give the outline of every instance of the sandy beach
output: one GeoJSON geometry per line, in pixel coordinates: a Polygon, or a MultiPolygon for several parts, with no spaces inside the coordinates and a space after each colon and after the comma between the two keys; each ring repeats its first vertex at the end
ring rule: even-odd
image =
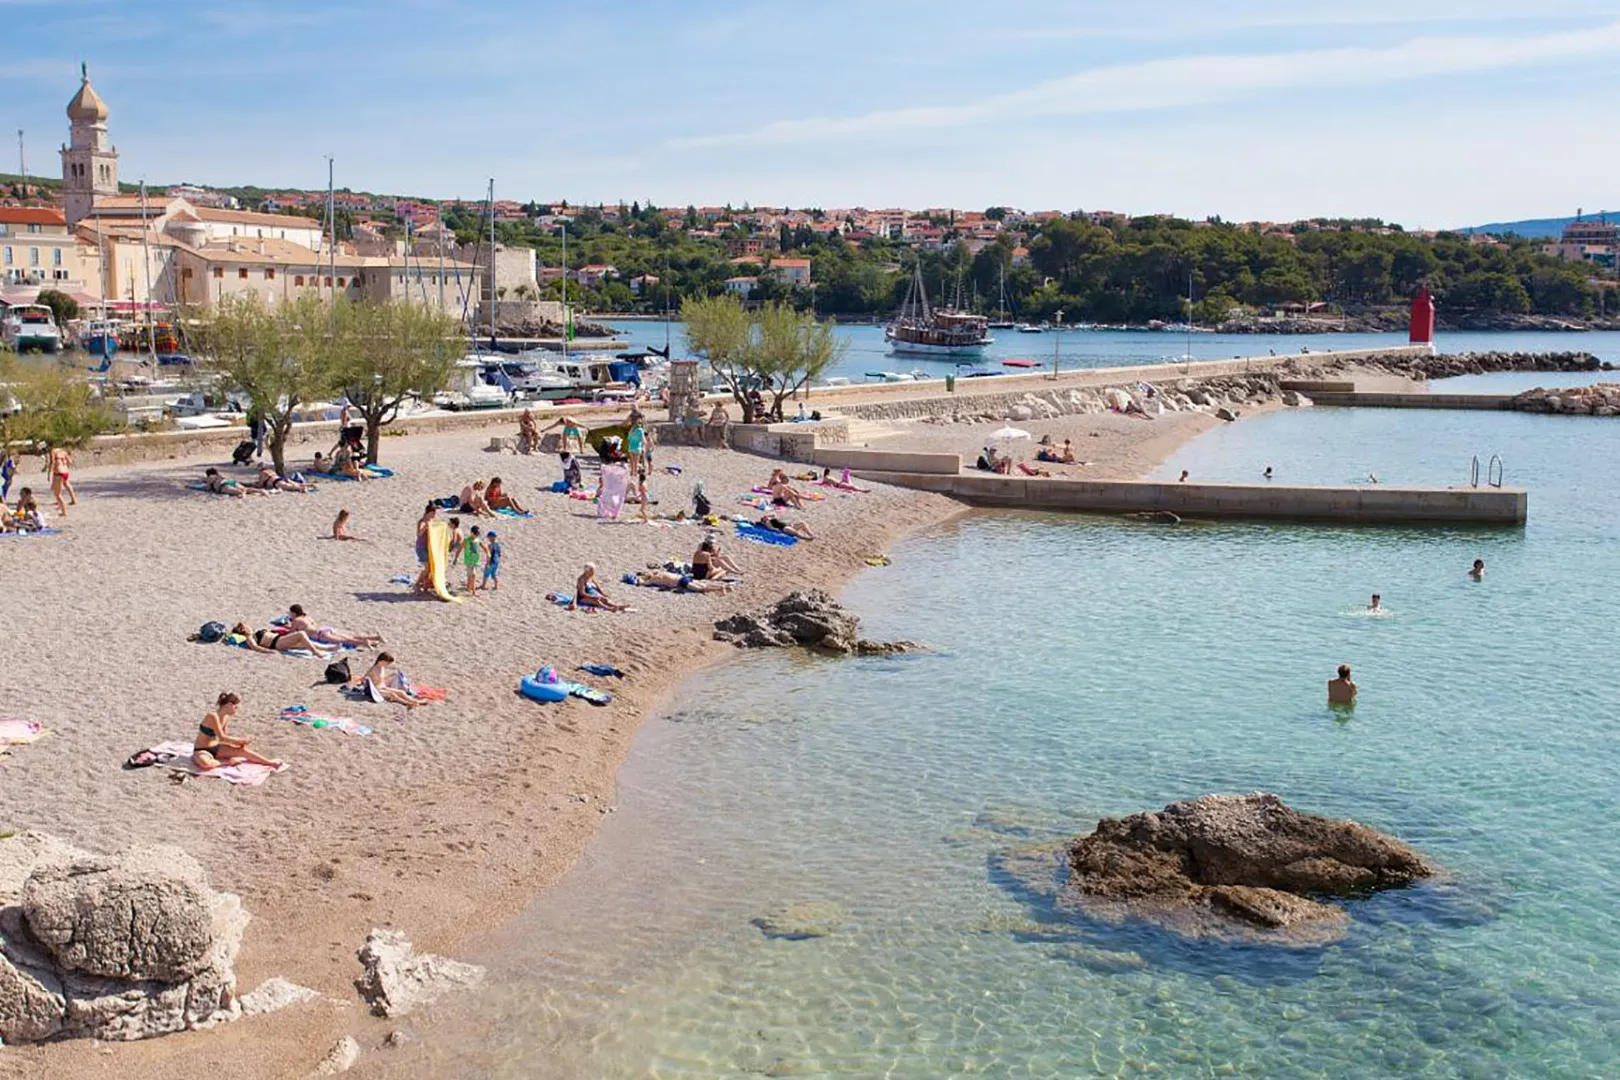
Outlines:
{"type": "MultiPolygon", "coordinates": [[[[84,471],[74,478],[80,497],[58,536],[8,542],[0,550],[0,581],[12,647],[0,678],[0,713],[43,721],[51,735],[0,759],[0,828],[44,830],[96,851],[154,842],[176,843],[201,860],[216,887],[240,893],[253,918],[237,968],[241,993],[276,975],[320,990],[321,1001],[222,1027],[135,1044],[69,1043],[0,1051],[0,1076],[304,1076],[344,1033],[373,1049],[390,1027],[367,1016],[353,988],[356,949],[371,926],[401,928],[421,949],[455,955],[457,943],[526,905],[576,859],[613,801],[613,774],[642,720],[686,673],[735,653],[711,639],[712,622],[733,610],[767,604],[792,588],[839,586],[897,537],[962,511],[946,498],[880,487],[865,495],[834,493],[800,514],[819,538],[787,549],[724,539],[725,550],[746,570],[746,584],[727,596],[676,595],[617,584],[623,573],[663,559],[688,560],[704,532],[695,525],[597,521],[591,504],[544,492],[559,475],[555,457],[486,453],[489,430],[385,439],[382,459],[397,477],[239,501],[186,490],[218,456],[84,471]],[[496,474],[537,516],[494,523],[506,546],[500,592],[455,605],[417,598],[389,578],[414,572],[413,527],[425,501],[496,474]],[[449,689],[449,700],[414,710],[348,701],[321,682],[322,663],[186,641],[207,620],[262,626],[297,602],[322,624],[379,635],[415,683],[449,689]],[[216,694],[226,689],[244,699],[235,730],[291,766],[258,788],[121,766],[128,754],[166,740],[190,740],[216,694]],[[520,676],[548,663],[567,673],[586,662],[617,664],[625,680],[587,679],[615,695],[611,706],[533,704],[514,693],[520,676]],[[583,562],[596,561],[612,596],[637,608],[624,614],[570,612],[544,600],[546,591],[568,592],[583,562]],[[293,703],[372,726],[370,737],[299,727],[276,716],[293,703]],[[339,507],[349,508],[360,544],[323,540],[339,507]]],[[[1020,425],[1034,433],[1075,440],[1083,476],[1140,476],[1218,420],[1182,413],[1148,422],[1116,416],[1077,416],[1020,425]]],[[[738,499],[771,471],[767,458],[673,447],[658,450],[652,493],[666,512],[689,506],[692,483],[701,478],[719,513],[758,515],[738,499]]],[[[908,425],[882,445],[977,452],[984,425],[908,425]]]]}

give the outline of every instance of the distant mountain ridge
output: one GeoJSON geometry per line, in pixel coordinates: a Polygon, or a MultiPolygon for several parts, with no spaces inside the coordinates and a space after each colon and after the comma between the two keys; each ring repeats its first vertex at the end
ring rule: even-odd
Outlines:
{"type": "MultiPolygon", "coordinates": [[[[1560,237],[1565,227],[1576,220],[1574,216],[1557,218],[1533,219],[1510,222],[1493,223],[1465,228],[1457,231],[1467,233],[1472,232],[1502,235],[1510,233],[1529,239],[1556,239],[1560,237]]],[[[1620,212],[1599,211],[1594,213],[1585,213],[1580,216],[1584,221],[1607,217],[1620,224],[1620,212]]]]}

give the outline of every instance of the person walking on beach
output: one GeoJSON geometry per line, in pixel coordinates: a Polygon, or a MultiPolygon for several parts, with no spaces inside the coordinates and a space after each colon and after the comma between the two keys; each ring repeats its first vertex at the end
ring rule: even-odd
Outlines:
{"type": "Polygon", "coordinates": [[[45,471],[49,473],[51,490],[56,502],[59,515],[65,517],[68,505],[77,505],[76,495],[70,481],[70,471],[74,460],[70,451],[62,447],[53,447],[48,450],[45,471]],[[69,501],[64,502],[64,493],[69,501]]]}
{"type": "Polygon", "coordinates": [[[503,545],[498,539],[498,533],[492,529],[487,535],[484,550],[485,557],[482,584],[483,588],[489,591],[498,591],[498,580],[503,552],[503,545]]]}
{"type": "Polygon", "coordinates": [[[1328,701],[1330,705],[1354,705],[1357,695],[1357,686],[1351,679],[1351,667],[1346,664],[1341,664],[1338,668],[1338,677],[1328,682],[1328,701]]]}
{"type": "Polygon", "coordinates": [[[478,590],[477,576],[483,551],[483,544],[480,526],[472,525],[467,538],[462,542],[460,554],[465,573],[466,592],[470,595],[475,594],[478,590]]]}
{"type": "Polygon", "coordinates": [[[416,533],[415,549],[417,560],[421,568],[413,587],[414,591],[424,593],[432,589],[428,566],[428,537],[429,527],[436,518],[438,508],[435,503],[429,502],[417,524],[416,533]]]}

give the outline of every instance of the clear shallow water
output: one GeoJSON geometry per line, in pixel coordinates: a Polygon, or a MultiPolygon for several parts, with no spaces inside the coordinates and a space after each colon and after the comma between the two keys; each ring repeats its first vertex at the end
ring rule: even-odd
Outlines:
{"type": "MultiPolygon", "coordinates": [[[[1190,339],[1182,334],[1140,331],[1068,331],[1035,335],[993,330],[994,343],[983,351],[983,364],[997,367],[1006,359],[1035,359],[1049,370],[1055,345],[1062,370],[1179,361],[1189,353],[1200,361],[1300,352],[1394,347],[1407,344],[1407,334],[1248,335],[1193,334],[1190,339]]],[[[1620,362],[1620,332],[1572,332],[1441,333],[1436,342],[1444,353],[1499,351],[1512,352],[1587,351],[1605,360],[1620,362]]],[[[955,370],[955,362],[889,354],[881,326],[839,325],[837,335],[847,343],[847,354],[831,375],[841,375],[861,383],[866,372],[926,370],[938,378],[955,370]]],[[[635,321],[613,324],[619,335],[636,347],[664,346],[665,328],[661,321],[635,321]]],[[[670,327],[670,340],[678,356],[687,347],[681,323],[670,327]]]]}
{"type": "Polygon", "coordinates": [[[1412,481],[1450,480],[1458,456],[1487,444],[1512,446],[1510,480],[1531,487],[1531,521],[1522,531],[1386,530],[1223,524],[1169,528],[1026,514],[975,514],[896,548],[894,567],[865,573],[847,593],[874,635],[919,637],[937,651],[885,662],[755,654],[689,681],[669,715],[649,724],[621,774],[620,803],[584,862],[551,893],[475,950],[493,968],[490,988],[445,1007],[411,1061],[415,1075],[586,1077],[886,1076],[1606,1077],[1620,1075],[1620,972],[1615,965],[1620,713],[1606,684],[1620,501],[1602,462],[1613,458],[1612,426],[1528,415],[1325,410],[1279,413],[1217,430],[1165,468],[1250,479],[1270,460],[1300,480],[1335,481],[1365,455],[1412,481]],[[1088,830],[1095,820],[1210,791],[1274,790],[1299,806],[1387,828],[1429,853],[1454,879],[1356,904],[1350,937],[1332,947],[1294,952],[1181,941],[1153,930],[1062,920],[999,873],[998,850],[1088,830]],[[790,901],[836,901],[845,915],[828,938],[770,940],[750,920],[790,901]],[[1349,720],[1323,706],[1324,684],[1339,661],[1353,663],[1363,699],[1349,720]],[[1359,610],[1376,590],[1393,613],[1375,620],[1359,610]],[[1464,577],[1474,556],[1488,560],[1484,583],[1464,577]]]}

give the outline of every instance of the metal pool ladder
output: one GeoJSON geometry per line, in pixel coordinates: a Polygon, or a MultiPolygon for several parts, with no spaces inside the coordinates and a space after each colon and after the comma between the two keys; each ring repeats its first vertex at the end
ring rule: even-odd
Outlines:
{"type": "MultiPolygon", "coordinates": [[[[1504,464],[1499,455],[1493,454],[1486,465],[1486,482],[1488,486],[1499,488],[1503,487],[1504,477],[1504,464]]],[[[1476,488],[1480,486],[1480,460],[1476,454],[1472,459],[1470,473],[1470,485],[1476,488]]]]}

